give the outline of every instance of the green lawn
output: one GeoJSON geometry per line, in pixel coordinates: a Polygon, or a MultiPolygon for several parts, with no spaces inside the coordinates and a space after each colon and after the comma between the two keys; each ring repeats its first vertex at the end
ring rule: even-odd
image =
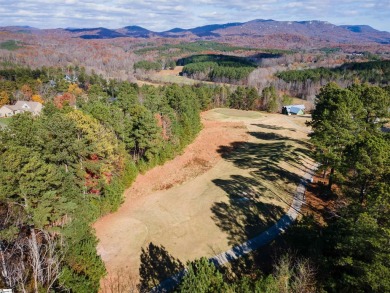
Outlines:
{"type": "Polygon", "coordinates": [[[0,118],[0,127],[2,128],[8,126],[12,119],[12,117],[8,118],[0,118]]]}

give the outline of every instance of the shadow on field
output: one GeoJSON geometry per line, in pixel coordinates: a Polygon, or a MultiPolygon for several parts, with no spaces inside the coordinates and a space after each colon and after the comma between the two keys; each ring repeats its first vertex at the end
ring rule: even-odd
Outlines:
{"type": "Polygon", "coordinates": [[[298,131],[297,130],[293,128],[289,128],[277,126],[264,124],[256,123],[258,124],[250,124],[256,126],[257,126],[261,128],[273,130],[289,130],[294,132],[298,131]]]}
{"type": "Polygon", "coordinates": [[[270,203],[261,202],[261,198],[267,197],[274,200],[283,201],[286,205],[292,202],[281,197],[279,193],[288,194],[293,198],[295,191],[288,184],[292,183],[298,185],[301,179],[299,175],[282,167],[287,164],[304,172],[308,171],[307,167],[300,162],[302,158],[310,156],[310,151],[306,149],[306,142],[273,133],[257,132],[249,132],[249,134],[262,141],[256,142],[235,142],[228,146],[220,146],[218,151],[224,159],[232,163],[241,169],[250,169],[250,178],[238,175],[232,175],[228,180],[216,179],[212,182],[224,190],[229,198],[229,202],[219,202],[214,204],[211,209],[214,215],[213,219],[220,228],[229,234],[229,245],[241,243],[258,234],[276,222],[285,212],[281,207],[270,203]]]}
{"type": "Polygon", "coordinates": [[[259,139],[269,141],[269,140],[286,141],[294,142],[308,148],[310,147],[310,144],[308,142],[301,140],[288,137],[275,133],[263,132],[248,132],[250,135],[255,137],[259,139]]]}
{"type": "Polygon", "coordinates": [[[229,202],[219,202],[214,204],[211,209],[214,215],[213,218],[220,229],[228,233],[229,245],[235,245],[241,243],[263,231],[277,220],[284,212],[281,207],[271,204],[260,202],[259,199],[266,190],[266,188],[260,184],[255,179],[238,175],[234,175],[228,180],[216,179],[212,182],[223,189],[229,195],[229,202]]]}
{"type": "Polygon", "coordinates": [[[142,252],[140,257],[141,261],[140,270],[139,268],[140,277],[139,292],[149,292],[153,288],[160,284],[163,281],[174,275],[184,269],[184,265],[179,261],[181,260],[175,258],[166,250],[164,246],[158,246],[150,242],[146,249],[142,248],[142,252]]]}

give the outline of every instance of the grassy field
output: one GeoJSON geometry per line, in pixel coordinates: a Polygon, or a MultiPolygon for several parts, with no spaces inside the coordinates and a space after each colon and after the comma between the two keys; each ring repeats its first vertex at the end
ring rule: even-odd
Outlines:
{"type": "MultiPolygon", "coordinates": [[[[200,82],[186,77],[180,76],[179,75],[179,74],[182,70],[183,66],[175,66],[177,67],[173,70],[162,70],[153,74],[150,74],[147,78],[146,83],[152,84],[153,85],[157,85],[169,83],[174,83],[182,85],[193,85],[198,83],[200,82]]],[[[145,81],[142,81],[141,79],[141,83],[145,81]]]]}
{"type": "Polygon", "coordinates": [[[210,117],[207,119],[216,120],[229,120],[227,121],[236,120],[258,119],[259,119],[264,116],[264,114],[259,112],[251,111],[240,110],[225,108],[218,108],[220,109],[215,109],[209,112],[211,113],[205,117],[210,117]]]}
{"type": "Polygon", "coordinates": [[[157,73],[158,74],[153,74],[149,76],[149,78],[152,82],[161,83],[175,83],[181,85],[192,85],[197,84],[202,82],[196,80],[181,76],[175,75],[161,75],[157,73]]]}
{"type": "Polygon", "coordinates": [[[193,85],[201,83],[204,84],[216,84],[235,87],[234,85],[218,83],[197,80],[182,76],[179,75],[183,68],[183,66],[176,66],[175,70],[162,70],[153,74],[148,75],[144,81],[142,78],[138,82],[139,85],[147,84],[157,86],[165,84],[169,84],[173,83],[181,85],[193,85]]]}
{"type": "Polygon", "coordinates": [[[9,124],[12,119],[13,118],[0,118],[0,127],[5,127],[9,125],[9,124]]]}
{"type": "MultiPolygon", "coordinates": [[[[204,256],[209,257],[219,253],[260,233],[276,222],[287,210],[291,202],[298,183],[311,164],[307,141],[307,129],[304,123],[307,118],[229,109],[215,109],[204,113],[204,121],[216,123],[216,127],[220,127],[218,135],[224,135],[236,130],[246,139],[238,139],[217,146],[218,159],[209,170],[167,189],[158,190],[144,194],[139,198],[131,198],[131,193],[118,212],[102,219],[100,224],[95,226],[100,243],[98,249],[110,273],[120,269],[125,270],[137,279],[140,260],[141,249],[151,243],[164,246],[169,253],[183,262],[204,256]]],[[[195,147],[187,150],[195,162],[200,152],[207,152],[213,136],[203,141],[195,140],[195,147]]],[[[172,172],[177,177],[185,168],[172,169],[159,172],[172,172]]]]}

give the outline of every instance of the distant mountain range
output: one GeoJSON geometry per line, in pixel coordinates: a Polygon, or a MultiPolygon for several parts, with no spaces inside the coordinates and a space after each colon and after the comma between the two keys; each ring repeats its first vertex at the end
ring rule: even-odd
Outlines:
{"type": "Polygon", "coordinates": [[[286,21],[264,20],[260,19],[242,23],[236,22],[237,23],[215,24],[202,26],[189,29],[175,28],[167,31],[159,32],[152,31],[138,26],[129,26],[118,29],[97,28],[81,29],[65,29],[73,33],[78,33],[78,37],[85,39],[106,39],[122,37],[145,38],[162,37],[181,38],[185,37],[190,38],[217,39],[222,38],[245,37],[257,37],[278,36],[293,37],[304,40],[310,38],[329,42],[348,43],[369,43],[390,44],[390,33],[377,30],[367,25],[343,25],[339,26],[323,21],[286,21]]]}
{"type": "Polygon", "coordinates": [[[219,37],[220,35],[216,30],[222,30],[234,26],[239,26],[245,23],[230,23],[226,24],[215,24],[198,27],[190,29],[175,28],[167,31],[159,32],[152,31],[139,26],[127,26],[123,28],[117,29],[109,29],[101,27],[95,28],[68,28],[64,30],[73,33],[78,33],[80,38],[87,39],[106,39],[122,37],[144,38],[161,37],[171,37],[175,38],[182,37],[187,37],[191,36],[196,37],[219,37]]]}
{"type": "Polygon", "coordinates": [[[390,33],[385,31],[379,31],[367,25],[342,25],[338,26],[324,21],[280,21],[259,19],[241,23],[212,24],[189,29],[175,28],[161,32],[152,31],[139,26],[129,26],[117,29],[108,29],[103,27],[93,28],[71,28],[51,30],[40,30],[28,27],[12,27],[0,28],[0,30],[24,31],[31,31],[31,33],[40,33],[57,31],[70,34],[73,37],[85,39],[108,39],[128,37],[135,38],[178,38],[211,40],[231,42],[237,41],[238,39],[243,40],[243,44],[250,45],[255,45],[261,42],[266,45],[269,44],[274,44],[282,46],[285,44],[289,47],[298,47],[302,46],[309,47],[321,45],[348,44],[357,44],[361,45],[370,44],[381,44],[385,45],[390,44],[390,33]]]}

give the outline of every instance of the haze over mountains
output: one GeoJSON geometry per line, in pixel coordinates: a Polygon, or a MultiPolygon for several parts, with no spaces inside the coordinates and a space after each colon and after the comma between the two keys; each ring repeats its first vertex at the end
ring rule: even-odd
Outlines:
{"type": "Polygon", "coordinates": [[[103,27],[91,28],[74,28],[40,29],[24,26],[18,26],[0,27],[0,31],[5,31],[13,34],[13,38],[25,41],[29,39],[28,34],[38,39],[55,37],[59,39],[71,39],[80,38],[86,40],[117,40],[122,43],[127,38],[137,39],[138,41],[164,39],[168,42],[173,42],[207,40],[226,43],[237,46],[244,46],[258,48],[287,49],[312,49],[334,47],[339,47],[349,51],[390,52],[390,32],[377,30],[367,25],[335,25],[328,22],[315,20],[309,21],[281,21],[258,19],[242,23],[240,22],[207,25],[188,29],[176,28],[161,32],[152,31],[136,25],[115,29],[111,29],[103,27]]]}
{"type": "MultiPolygon", "coordinates": [[[[348,44],[355,43],[367,43],[390,44],[390,33],[377,30],[367,25],[343,25],[339,26],[323,21],[286,21],[264,20],[260,19],[242,23],[212,24],[189,29],[175,28],[161,32],[152,31],[139,26],[128,26],[117,29],[110,29],[102,27],[96,28],[77,28],[55,29],[59,31],[63,30],[77,37],[85,39],[109,39],[122,37],[143,38],[153,38],[158,37],[199,39],[218,40],[226,40],[239,37],[242,38],[248,37],[257,39],[261,38],[266,39],[271,36],[275,38],[284,39],[288,39],[294,42],[307,42],[309,38],[311,41],[348,44]]],[[[23,27],[23,30],[29,30],[35,33],[56,30],[41,30],[27,27],[23,27]]],[[[8,27],[9,29],[18,29],[15,27],[8,27]]]]}

